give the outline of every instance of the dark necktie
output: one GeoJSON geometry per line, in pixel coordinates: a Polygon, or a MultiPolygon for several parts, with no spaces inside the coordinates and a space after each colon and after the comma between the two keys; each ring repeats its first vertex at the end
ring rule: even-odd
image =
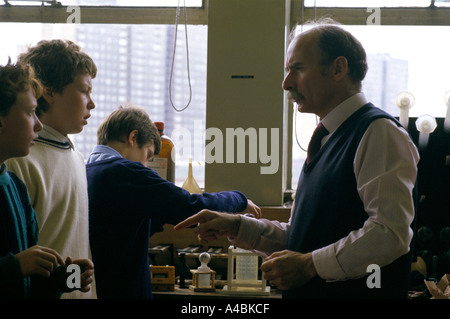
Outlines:
{"type": "Polygon", "coordinates": [[[322,123],[320,122],[314,131],[309,144],[307,154],[307,164],[311,161],[315,154],[320,150],[321,146],[321,142],[324,136],[328,135],[329,134],[328,130],[324,127],[322,123]]]}

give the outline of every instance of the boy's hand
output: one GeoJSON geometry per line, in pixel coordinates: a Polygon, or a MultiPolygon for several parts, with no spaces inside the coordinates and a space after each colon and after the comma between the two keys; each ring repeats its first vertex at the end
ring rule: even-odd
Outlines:
{"type": "Polygon", "coordinates": [[[52,271],[56,269],[58,265],[65,265],[64,261],[60,255],[54,250],[50,248],[36,245],[16,254],[15,256],[19,263],[22,274],[24,277],[32,275],[38,275],[46,277],[49,277],[52,271]]]}
{"type": "Polygon", "coordinates": [[[258,219],[262,217],[261,215],[261,211],[260,207],[255,204],[250,200],[248,200],[248,204],[246,209],[242,212],[239,213],[242,214],[250,214],[254,216],[254,217],[258,219]]]}
{"type": "Polygon", "coordinates": [[[79,265],[82,272],[81,275],[81,287],[79,290],[82,292],[87,292],[90,290],[91,286],[90,286],[93,281],[94,267],[94,266],[91,260],[87,259],[82,259],[72,260],[71,257],[67,257],[66,262],[67,265],[71,264],[75,264],[79,265]]]}

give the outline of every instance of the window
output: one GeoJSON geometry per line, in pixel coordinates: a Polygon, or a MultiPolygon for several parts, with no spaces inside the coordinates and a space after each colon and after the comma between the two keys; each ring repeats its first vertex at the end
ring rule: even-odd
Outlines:
{"type": "MultiPolygon", "coordinates": [[[[450,26],[390,26],[368,25],[348,25],[343,27],[352,33],[359,39],[366,50],[369,67],[362,89],[368,99],[377,106],[395,116],[399,117],[399,109],[396,104],[396,98],[398,94],[404,91],[410,92],[414,97],[415,103],[408,113],[412,118],[427,114],[437,117],[445,117],[447,110],[444,97],[450,86],[447,79],[447,75],[450,71],[450,61],[447,56],[445,38],[450,30],[450,26]]],[[[309,114],[299,114],[295,109],[294,120],[293,171],[292,178],[293,188],[295,188],[302,165],[306,157],[306,149],[311,135],[317,123],[316,117],[309,114]]],[[[300,32],[301,27],[296,27],[300,32]]]]}
{"type": "Polygon", "coordinates": [[[142,7],[177,7],[179,4],[184,5],[184,4],[188,7],[203,7],[203,0],[102,0],[98,1],[94,0],[63,0],[43,1],[37,0],[33,1],[9,0],[12,5],[26,5],[35,6],[36,2],[40,3],[46,3],[55,5],[60,4],[66,6],[74,5],[97,6],[124,6],[131,7],[135,6],[142,7]]]}

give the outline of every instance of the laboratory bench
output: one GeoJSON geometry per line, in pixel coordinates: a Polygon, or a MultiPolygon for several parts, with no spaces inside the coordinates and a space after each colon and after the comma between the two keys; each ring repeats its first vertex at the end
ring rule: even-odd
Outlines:
{"type": "Polygon", "coordinates": [[[200,245],[190,245],[177,251],[176,258],[173,258],[173,245],[161,244],[149,249],[150,260],[155,260],[156,256],[167,253],[167,259],[173,262],[164,266],[156,266],[150,262],[152,289],[156,299],[190,299],[194,298],[207,299],[281,299],[281,293],[274,287],[270,287],[262,277],[260,266],[262,261],[261,257],[244,250],[236,249],[232,245],[227,248],[213,246],[206,250],[200,245]],[[248,257],[253,258],[251,263],[243,266],[246,271],[250,270],[254,278],[250,286],[240,286],[238,278],[237,257],[248,257]],[[207,265],[211,273],[207,275],[209,288],[200,288],[195,286],[198,281],[197,271],[203,264],[207,265]],[[207,257],[207,263],[202,263],[203,257],[207,257]],[[234,278],[231,282],[228,278],[234,278]],[[234,289],[228,289],[231,285],[234,289]]]}
{"type": "MultiPolygon", "coordinates": [[[[220,286],[218,286],[215,292],[196,292],[191,289],[187,288],[180,288],[178,284],[176,284],[173,291],[153,291],[154,299],[271,299],[282,299],[281,291],[275,288],[271,288],[270,294],[266,295],[254,294],[238,294],[226,293],[222,292],[220,286]]],[[[190,284],[190,281],[187,282],[190,284]]]]}
{"type": "MultiPolygon", "coordinates": [[[[191,228],[176,231],[173,229],[174,225],[166,224],[162,232],[159,232],[152,235],[149,241],[149,254],[150,264],[155,265],[174,265],[178,270],[180,262],[178,252],[189,247],[199,247],[199,251],[207,251],[218,248],[225,252],[230,245],[230,243],[226,238],[222,238],[210,243],[209,246],[204,246],[200,244],[196,235],[191,228]]],[[[261,207],[262,217],[271,220],[277,220],[281,222],[288,222],[290,215],[290,207],[261,207]]],[[[190,268],[194,267],[197,263],[193,259],[195,258],[188,258],[189,251],[185,251],[186,255],[187,263],[190,268]]],[[[215,257],[214,263],[218,263],[219,269],[224,262],[215,257]]]]}
{"type": "MultiPolygon", "coordinates": [[[[227,291],[223,291],[223,287],[227,285],[228,269],[230,268],[228,263],[231,244],[226,238],[220,239],[210,243],[210,246],[201,245],[198,240],[192,229],[184,229],[179,231],[175,231],[172,225],[165,225],[163,232],[154,234],[150,239],[149,246],[149,260],[151,271],[153,291],[155,299],[265,299],[281,299],[281,293],[274,287],[267,288],[267,291],[245,292],[227,291]],[[192,282],[194,278],[193,272],[201,265],[199,258],[203,252],[207,252],[210,257],[208,265],[215,273],[215,291],[195,291],[192,288],[192,282]],[[155,278],[156,274],[160,278],[171,278],[171,287],[163,286],[154,286],[155,278]],[[156,269],[165,273],[161,273],[155,274],[156,269]],[[167,275],[170,267],[171,274],[167,275]],[[167,271],[163,269],[167,266],[167,271]]],[[[290,207],[261,207],[263,218],[277,220],[283,222],[288,222],[290,215],[290,207]]],[[[259,265],[263,261],[259,260],[259,265]]],[[[261,273],[259,277],[261,282],[261,273]]]]}

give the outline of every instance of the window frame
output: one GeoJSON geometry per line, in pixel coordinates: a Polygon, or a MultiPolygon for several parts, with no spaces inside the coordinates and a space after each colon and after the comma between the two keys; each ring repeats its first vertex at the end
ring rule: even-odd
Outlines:
{"type": "MultiPolygon", "coordinates": [[[[88,23],[97,24],[101,23],[110,24],[173,24],[175,20],[177,7],[149,7],[97,6],[38,6],[2,5],[0,8],[0,23],[7,22],[54,23],[67,23],[67,20],[73,11],[72,7],[79,7],[81,11],[80,23],[88,23]]],[[[195,25],[207,25],[207,7],[204,3],[203,7],[186,7],[187,23],[195,25]]],[[[184,15],[180,14],[179,19],[179,23],[184,23],[184,15]]]]}
{"type": "MultiPolygon", "coordinates": [[[[403,25],[432,26],[450,26],[450,7],[438,7],[429,5],[429,7],[379,7],[381,17],[380,21],[381,25],[392,25],[390,26],[403,25]]],[[[286,0],[290,2],[291,16],[291,29],[297,24],[310,20],[314,20],[315,17],[329,16],[343,24],[348,25],[366,25],[368,16],[372,13],[367,11],[373,6],[354,8],[344,7],[340,8],[334,7],[308,7],[304,6],[304,0],[286,0]]]]}

